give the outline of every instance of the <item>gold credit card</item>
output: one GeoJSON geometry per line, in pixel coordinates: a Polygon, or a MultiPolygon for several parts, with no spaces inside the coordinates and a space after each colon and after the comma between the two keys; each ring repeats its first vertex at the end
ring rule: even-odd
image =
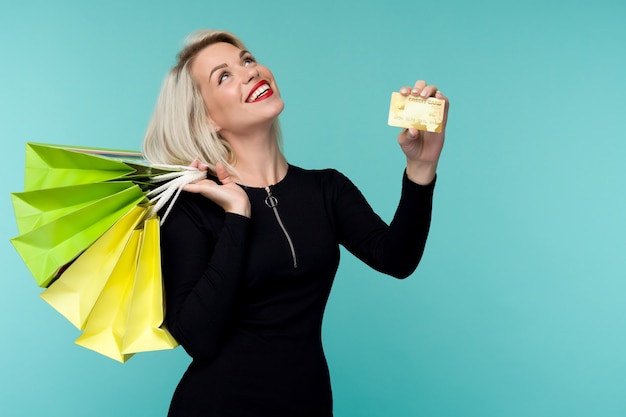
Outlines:
{"type": "Polygon", "coordinates": [[[415,129],[432,132],[441,132],[445,105],[444,100],[431,97],[427,98],[417,97],[411,95],[405,96],[397,92],[392,92],[388,122],[390,126],[415,129]]]}

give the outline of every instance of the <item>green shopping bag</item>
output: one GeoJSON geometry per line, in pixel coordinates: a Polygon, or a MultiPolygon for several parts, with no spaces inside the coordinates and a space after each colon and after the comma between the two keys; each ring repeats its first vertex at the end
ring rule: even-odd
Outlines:
{"type": "MultiPolygon", "coordinates": [[[[60,269],[71,261],[89,246],[127,212],[146,198],[140,188],[128,181],[118,186],[121,190],[107,196],[94,200],[89,203],[58,218],[45,222],[41,225],[12,239],[12,243],[33,275],[39,286],[47,287],[57,275],[60,269]]],[[[16,208],[16,212],[23,206],[20,202],[16,208]]]]}
{"type": "Polygon", "coordinates": [[[125,176],[137,174],[142,163],[148,165],[140,153],[125,151],[117,151],[89,148],[66,147],[58,145],[27,143],[26,152],[25,177],[25,191],[58,187],[70,185],[87,184],[119,179],[125,176]]]}
{"type": "MultiPolygon", "coordinates": [[[[23,234],[89,206],[94,210],[94,204],[112,196],[116,196],[123,191],[134,187],[133,182],[126,181],[122,182],[109,182],[78,185],[14,193],[11,194],[19,234],[23,234]]],[[[139,196],[135,193],[131,193],[131,202],[139,196]]],[[[85,214],[84,210],[81,215],[85,214]]]]}

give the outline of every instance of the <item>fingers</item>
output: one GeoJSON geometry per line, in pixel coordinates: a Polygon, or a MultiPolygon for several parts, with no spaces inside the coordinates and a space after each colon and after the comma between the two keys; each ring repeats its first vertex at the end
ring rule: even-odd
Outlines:
{"type": "Polygon", "coordinates": [[[194,183],[189,183],[183,186],[183,190],[188,192],[195,193],[201,193],[208,187],[215,185],[216,184],[209,180],[201,180],[201,181],[194,183]]]}
{"type": "Polygon", "coordinates": [[[400,94],[404,96],[408,96],[411,92],[411,88],[409,86],[405,86],[400,89],[400,94]]]}
{"type": "Polygon", "coordinates": [[[189,166],[203,171],[207,171],[208,170],[208,166],[205,164],[201,162],[199,158],[196,158],[195,160],[191,162],[189,166]]]}
{"type": "MultiPolygon", "coordinates": [[[[446,103],[444,111],[443,125],[445,128],[447,121],[447,117],[450,104],[448,98],[434,85],[429,85],[423,80],[419,80],[415,82],[413,89],[411,89],[407,86],[402,87],[400,91],[401,95],[408,96],[410,93],[412,96],[427,97],[434,97],[440,99],[445,100],[446,103]]],[[[407,132],[408,136],[412,138],[417,138],[418,132],[413,132],[413,129],[409,129],[407,132]]]]}
{"type": "Polygon", "coordinates": [[[429,85],[423,80],[416,81],[410,95],[416,96],[427,97],[431,97],[435,95],[438,90],[435,85],[429,85]]]}
{"type": "Polygon", "coordinates": [[[405,130],[407,131],[406,132],[411,139],[415,139],[418,137],[419,133],[419,132],[417,129],[409,128],[405,130]]]}
{"type": "MultiPolygon", "coordinates": [[[[223,164],[217,163],[215,166],[215,173],[220,183],[226,185],[224,184],[234,183],[233,179],[232,179],[228,170],[223,164]]],[[[209,168],[206,164],[202,163],[197,157],[189,166],[206,172],[209,168]]],[[[192,185],[190,187],[186,187],[182,188],[188,191],[197,192],[198,188],[192,185]],[[195,189],[197,191],[191,191],[195,189]]]]}
{"type": "Polygon", "coordinates": [[[216,163],[216,174],[220,183],[225,185],[233,182],[229,172],[223,164],[218,163],[217,165],[216,163]]]}
{"type": "Polygon", "coordinates": [[[429,85],[423,80],[417,80],[412,88],[408,86],[404,86],[400,89],[400,93],[405,96],[411,95],[418,97],[431,97],[444,98],[442,94],[438,94],[438,88],[434,85],[429,85]]]}

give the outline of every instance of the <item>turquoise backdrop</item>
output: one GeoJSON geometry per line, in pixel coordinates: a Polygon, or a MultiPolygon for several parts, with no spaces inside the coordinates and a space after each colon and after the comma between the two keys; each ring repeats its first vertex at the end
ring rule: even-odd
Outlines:
{"type": "Polygon", "coordinates": [[[240,35],[258,59],[273,70],[287,106],[281,118],[288,161],[307,168],[335,167],[350,176],[385,220],[391,219],[398,196],[404,158],[396,144],[397,129],[385,125],[391,92],[422,77],[440,88],[451,100],[447,142],[439,169],[431,234],[421,266],[408,280],[400,281],[377,274],[345,252],[325,316],[323,335],[333,383],[336,417],[626,416],[626,136],[623,125],[626,108],[626,3],[622,0],[571,1],[541,0],[258,1],[0,0],[0,139],[3,147],[0,238],[3,272],[0,278],[0,416],[93,417],[164,416],[173,390],[189,360],[183,349],[138,355],[123,365],[73,344],[79,332],[37,296],[40,291],[8,239],[18,234],[8,193],[22,190],[25,141],[139,149],[162,79],[187,33],[205,27],[227,29],[240,35]]]}

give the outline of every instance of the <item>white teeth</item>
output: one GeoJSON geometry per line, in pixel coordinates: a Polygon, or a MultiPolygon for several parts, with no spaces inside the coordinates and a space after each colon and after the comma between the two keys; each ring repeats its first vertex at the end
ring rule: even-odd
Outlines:
{"type": "Polygon", "coordinates": [[[268,84],[264,84],[258,88],[251,94],[249,100],[248,98],[248,102],[252,102],[256,100],[257,98],[266,92],[271,88],[268,84]]]}

